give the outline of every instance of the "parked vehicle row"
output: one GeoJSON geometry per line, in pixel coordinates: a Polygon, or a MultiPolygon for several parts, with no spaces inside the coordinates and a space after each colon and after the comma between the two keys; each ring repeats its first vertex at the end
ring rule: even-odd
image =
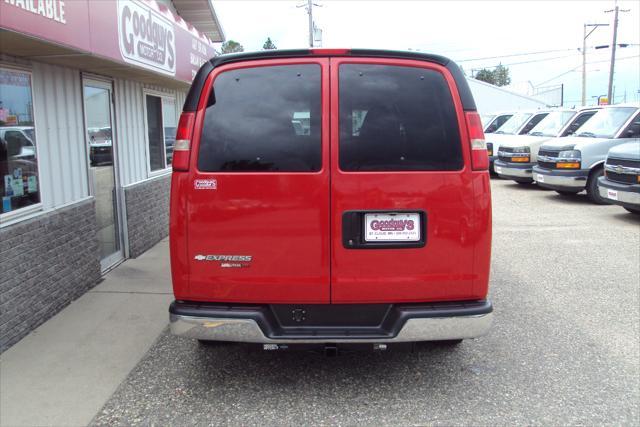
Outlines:
{"type": "Polygon", "coordinates": [[[514,113],[503,125],[493,132],[487,133],[485,137],[490,163],[490,171],[495,172],[495,161],[498,157],[497,154],[502,144],[507,142],[515,136],[527,135],[533,128],[549,114],[552,110],[541,110],[537,111],[522,111],[514,113]]]}
{"type": "Polygon", "coordinates": [[[597,112],[597,108],[589,108],[578,111],[574,110],[557,110],[550,113],[525,135],[521,135],[516,138],[512,138],[501,145],[495,163],[495,172],[501,177],[513,180],[522,184],[527,184],[533,182],[533,168],[536,164],[539,149],[542,144],[554,138],[566,137],[574,134],[576,130],[597,112]]]}
{"type": "Polygon", "coordinates": [[[516,132],[500,133],[509,121],[495,133],[487,136],[487,140],[500,141],[496,153],[496,143],[493,144],[493,169],[500,177],[524,184],[535,182],[538,186],[555,191],[563,195],[573,195],[585,190],[591,202],[598,204],[617,203],[632,212],[640,212],[640,107],[636,105],[616,105],[603,107],[590,107],[577,110],[556,110],[546,113],[545,117],[527,133],[516,132]]]}

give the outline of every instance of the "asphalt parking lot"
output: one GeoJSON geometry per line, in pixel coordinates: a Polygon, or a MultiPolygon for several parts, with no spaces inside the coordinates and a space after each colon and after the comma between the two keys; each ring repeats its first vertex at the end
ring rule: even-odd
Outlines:
{"type": "Polygon", "coordinates": [[[583,195],[567,198],[552,192],[493,179],[494,233],[491,290],[495,311],[494,327],[487,337],[466,341],[453,349],[428,344],[413,352],[349,354],[331,358],[309,353],[279,353],[252,351],[241,345],[201,346],[197,342],[163,334],[93,420],[93,425],[175,424],[289,425],[296,424],[399,424],[403,425],[580,424],[639,425],[640,382],[640,219],[616,206],[594,206],[583,195]]]}

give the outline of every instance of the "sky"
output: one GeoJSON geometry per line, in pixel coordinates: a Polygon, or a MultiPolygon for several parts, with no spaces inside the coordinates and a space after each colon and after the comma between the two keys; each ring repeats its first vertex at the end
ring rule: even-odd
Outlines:
{"type": "MultiPolygon", "coordinates": [[[[412,50],[443,55],[455,60],[468,75],[483,67],[494,67],[500,63],[510,68],[513,89],[522,92],[563,84],[565,106],[580,105],[581,93],[583,32],[585,23],[611,24],[607,27],[598,27],[587,39],[587,104],[595,104],[599,95],[606,95],[611,54],[610,48],[595,49],[595,46],[610,45],[612,41],[613,13],[604,12],[614,8],[615,0],[591,1],[417,1],[361,1],[315,0],[313,11],[314,22],[323,32],[322,47],[369,48],[412,50]]],[[[227,39],[232,39],[242,44],[246,51],[259,50],[269,36],[279,49],[308,48],[308,17],[304,1],[285,0],[275,1],[212,0],[227,39]]],[[[629,47],[617,48],[614,79],[615,102],[640,102],[640,0],[617,1],[619,8],[630,10],[619,14],[618,43],[628,43],[629,47]]]]}

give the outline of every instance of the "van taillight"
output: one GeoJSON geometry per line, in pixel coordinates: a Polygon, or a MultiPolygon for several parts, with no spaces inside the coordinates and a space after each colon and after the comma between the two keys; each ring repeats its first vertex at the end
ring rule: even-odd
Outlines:
{"type": "Polygon", "coordinates": [[[191,140],[192,140],[193,128],[195,120],[195,112],[183,112],[180,117],[176,133],[176,138],[174,148],[172,165],[174,171],[188,171],[189,167],[191,140]]]}
{"type": "Polygon", "coordinates": [[[465,113],[470,142],[471,150],[472,170],[488,170],[489,165],[489,161],[482,124],[480,116],[477,112],[467,112],[465,113]]]}

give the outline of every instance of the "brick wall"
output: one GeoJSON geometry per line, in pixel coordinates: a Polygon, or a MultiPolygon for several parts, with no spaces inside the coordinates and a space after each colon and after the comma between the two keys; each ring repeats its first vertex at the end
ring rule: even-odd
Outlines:
{"type": "Polygon", "coordinates": [[[143,182],[125,188],[125,197],[128,231],[129,253],[130,257],[135,258],[167,236],[169,231],[169,208],[171,175],[167,175],[143,182]]]}
{"type": "Polygon", "coordinates": [[[101,276],[98,245],[96,234],[96,220],[93,200],[88,200],[23,221],[0,229],[0,353],[18,341],[38,326],[53,316],[96,284],[101,276]]]}

